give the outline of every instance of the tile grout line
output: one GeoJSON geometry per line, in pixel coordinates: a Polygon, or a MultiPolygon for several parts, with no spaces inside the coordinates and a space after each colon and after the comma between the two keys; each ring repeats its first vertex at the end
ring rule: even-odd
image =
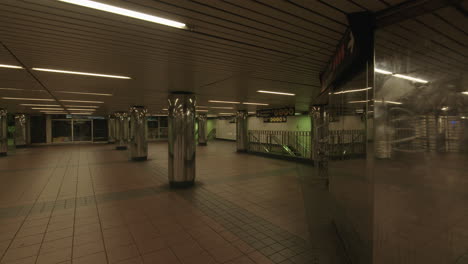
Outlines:
{"type": "MultiPolygon", "coordinates": [[[[60,185],[57,191],[56,197],[53,208],[52,207],[51,212],[49,218],[47,222],[46,228],[40,244],[38,252],[34,263],[36,263],[37,264],[45,238],[51,221],[54,210],[57,204],[57,199],[60,195],[60,194],[63,184],[65,178],[69,170],[67,167],[64,172],[61,180],[60,185]]],[[[71,154],[67,164],[72,160],[73,154],[71,154]]]]}
{"type": "MultiPolygon", "coordinates": [[[[95,190],[93,174],[90,166],[89,165],[85,165],[88,169],[90,177],[91,183],[92,188],[94,197],[95,205],[99,222],[99,223],[104,250],[106,261],[109,264],[109,259],[107,251],[106,243],[105,242],[103,230],[100,213],[99,211],[98,202],[96,198],[96,194],[95,190]]],[[[87,160],[88,158],[88,153],[86,156],[87,160]]]]}
{"type": "Polygon", "coordinates": [[[76,168],[76,173],[75,190],[74,209],[73,225],[72,236],[72,243],[71,262],[73,263],[74,250],[75,238],[76,221],[77,213],[77,206],[78,190],[79,182],[78,184],[79,178],[79,170],[80,160],[81,156],[79,154],[78,161],[78,165],[76,168]]]}
{"type": "MultiPolygon", "coordinates": [[[[30,208],[28,212],[22,221],[20,225],[20,226],[11,240],[11,241],[0,258],[0,262],[2,262],[4,258],[11,246],[17,235],[20,231],[27,219],[33,210],[39,199],[49,183],[53,176],[57,168],[53,168],[53,169],[47,181],[42,189],[39,193],[35,201],[30,208]]],[[[58,161],[57,164],[59,164],[58,161]]]]}

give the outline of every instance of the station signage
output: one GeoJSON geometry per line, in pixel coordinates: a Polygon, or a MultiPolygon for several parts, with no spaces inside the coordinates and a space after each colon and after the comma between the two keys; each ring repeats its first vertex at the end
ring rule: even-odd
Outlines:
{"type": "Polygon", "coordinates": [[[263,122],[266,123],[283,123],[287,122],[287,116],[282,116],[278,117],[267,117],[263,118],[263,122]]]}
{"type": "Polygon", "coordinates": [[[368,12],[360,12],[348,14],[349,29],[345,33],[343,37],[339,43],[335,52],[331,59],[328,63],[324,71],[320,73],[321,89],[321,93],[332,86],[337,86],[342,83],[351,78],[362,70],[367,60],[371,58],[373,53],[373,36],[374,20],[372,15],[368,12]]]}
{"type": "Polygon", "coordinates": [[[279,117],[294,116],[295,114],[295,107],[282,107],[284,108],[265,109],[260,109],[256,111],[256,116],[259,117],[267,118],[268,117],[279,117]]]}

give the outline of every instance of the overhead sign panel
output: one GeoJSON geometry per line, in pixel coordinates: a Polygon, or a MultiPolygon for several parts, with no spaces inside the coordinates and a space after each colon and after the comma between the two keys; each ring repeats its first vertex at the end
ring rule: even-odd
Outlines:
{"type": "Polygon", "coordinates": [[[277,117],[290,116],[294,116],[295,114],[295,107],[282,107],[284,108],[265,109],[260,109],[256,111],[256,116],[259,117],[277,117]]]}
{"type": "Polygon", "coordinates": [[[324,70],[320,75],[321,87],[322,92],[332,86],[336,86],[350,78],[362,70],[367,60],[373,56],[373,38],[374,20],[372,15],[368,12],[359,12],[348,14],[349,28],[345,33],[334,54],[324,70]]]}

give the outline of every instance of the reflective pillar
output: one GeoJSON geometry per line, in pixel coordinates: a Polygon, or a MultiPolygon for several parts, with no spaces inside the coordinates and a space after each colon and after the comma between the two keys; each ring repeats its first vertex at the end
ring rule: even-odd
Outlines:
{"type": "Polygon", "coordinates": [[[20,148],[25,147],[30,144],[30,119],[28,115],[24,114],[15,114],[15,143],[17,148],[20,148]]]}
{"type": "Polygon", "coordinates": [[[195,111],[196,101],[195,97],[192,93],[182,92],[174,92],[169,97],[169,105],[168,109],[169,115],[169,125],[168,129],[169,145],[169,172],[168,176],[171,187],[185,187],[193,185],[195,178],[195,159],[196,155],[195,134],[195,111]]]}
{"type": "Polygon", "coordinates": [[[199,114],[198,119],[198,145],[201,146],[206,146],[207,144],[206,130],[207,122],[207,115],[205,114],[199,114]]]}
{"type": "Polygon", "coordinates": [[[148,146],[146,134],[146,126],[147,118],[146,120],[147,109],[143,106],[134,106],[130,108],[130,135],[130,140],[129,144],[130,152],[131,159],[135,161],[140,161],[147,160],[148,146]]]}
{"type": "Polygon", "coordinates": [[[108,143],[112,143],[111,144],[115,143],[115,131],[116,123],[115,116],[113,115],[109,115],[108,118],[108,143]]]}
{"type": "Polygon", "coordinates": [[[236,134],[237,148],[237,152],[247,152],[248,148],[248,133],[247,120],[248,114],[247,110],[238,110],[236,116],[236,134]]]}
{"type": "Polygon", "coordinates": [[[116,112],[115,115],[115,131],[116,149],[119,150],[125,150],[127,149],[128,129],[128,114],[125,112],[116,112]]]}
{"type": "Polygon", "coordinates": [[[8,145],[7,128],[7,111],[4,109],[0,109],[0,156],[6,156],[7,154],[8,145]]]}

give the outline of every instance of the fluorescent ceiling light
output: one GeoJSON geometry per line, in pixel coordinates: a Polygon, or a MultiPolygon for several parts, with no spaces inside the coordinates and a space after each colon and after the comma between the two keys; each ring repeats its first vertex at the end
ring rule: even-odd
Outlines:
{"type": "Polygon", "coordinates": [[[468,95],[468,91],[464,91],[466,92],[462,92],[462,94],[468,95]]]}
{"type": "Polygon", "coordinates": [[[167,108],[165,108],[161,110],[165,111],[169,111],[168,110],[167,108]]]}
{"type": "Polygon", "coordinates": [[[240,104],[240,102],[230,101],[224,101],[214,100],[210,100],[207,102],[216,103],[221,103],[236,104],[240,104]]]}
{"type": "Polygon", "coordinates": [[[112,78],[123,79],[132,79],[129,77],[125,76],[111,75],[95,73],[79,72],[74,71],[58,70],[54,69],[36,68],[32,68],[32,70],[49,72],[60,73],[70,74],[81,75],[91,76],[100,77],[112,78]]]}
{"type": "Polygon", "coordinates": [[[61,100],[59,101],[66,102],[71,102],[86,103],[103,103],[105,102],[99,101],[90,101],[74,100],[61,100]]]}
{"type": "Polygon", "coordinates": [[[208,106],[195,106],[198,108],[208,108],[208,106]]]}
{"type": "Polygon", "coordinates": [[[293,96],[296,94],[291,93],[279,92],[273,91],[259,90],[256,92],[263,93],[273,94],[282,95],[293,96]]]}
{"type": "Polygon", "coordinates": [[[53,108],[37,107],[33,107],[30,109],[37,110],[65,110],[62,108],[53,108]]]}
{"type": "Polygon", "coordinates": [[[409,76],[398,74],[393,74],[394,77],[410,80],[416,82],[424,83],[428,83],[428,81],[422,79],[416,78],[409,76]]]}
{"type": "Polygon", "coordinates": [[[270,104],[260,103],[254,103],[248,102],[244,102],[241,104],[250,105],[260,105],[267,106],[270,104]]]}
{"type": "Polygon", "coordinates": [[[202,112],[208,112],[208,110],[199,109],[195,111],[202,112]]]}
{"type": "Polygon", "coordinates": [[[384,100],[386,101],[380,100],[373,100],[377,103],[381,103],[394,104],[400,105],[404,103],[401,102],[392,101],[384,100]]]}
{"type": "Polygon", "coordinates": [[[348,103],[352,104],[353,103],[365,103],[370,101],[367,100],[364,100],[360,101],[349,101],[348,103]]]}
{"type": "Polygon", "coordinates": [[[106,96],[112,96],[112,94],[98,93],[94,93],[82,92],[78,92],[62,91],[55,91],[58,93],[63,93],[76,94],[89,95],[106,96]]]}
{"type": "Polygon", "coordinates": [[[92,112],[97,110],[95,109],[84,109],[74,108],[70,108],[66,110],[73,111],[83,111],[92,112]]]}
{"type": "Polygon", "coordinates": [[[46,107],[61,107],[61,105],[49,104],[19,104],[22,106],[31,106],[46,107]]]}
{"type": "Polygon", "coordinates": [[[0,90],[13,90],[18,91],[23,90],[25,89],[13,88],[0,88],[0,90]]]}
{"type": "Polygon", "coordinates": [[[48,114],[66,114],[66,112],[62,111],[38,111],[40,112],[48,114]]]}
{"type": "Polygon", "coordinates": [[[235,113],[218,113],[218,115],[235,115],[235,113]]]}
{"type": "Polygon", "coordinates": [[[248,114],[256,114],[256,112],[248,112],[248,114]]]}
{"type": "Polygon", "coordinates": [[[449,109],[449,107],[445,106],[446,107],[442,107],[441,110],[444,111],[448,111],[449,109]]]}
{"type": "Polygon", "coordinates": [[[173,27],[183,29],[187,28],[186,24],[172,20],[167,19],[147,14],[123,8],[93,1],[87,0],[59,0],[59,1],[77,5],[94,9],[111,13],[133,18],[155,23],[173,27]]]}
{"type": "Polygon", "coordinates": [[[233,109],[233,107],[211,107],[209,108],[218,109],[233,109]]]}
{"type": "Polygon", "coordinates": [[[23,100],[40,101],[56,101],[53,99],[48,99],[32,98],[24,98],[8,97],[2,97],[2,99],[11,100],[23,100]]]}
{"type": "Polygon", "coordinates": [[[23,69],[23,67],[14,65],[0,64],[0,68],[4,68],[19,69],[23,69]]]}
{"type": "Polygon", "coordinates": [[[343,94],[348,93],[359,92],[368,90],[372,89],[372,87],[369,87],[360,89],[346,90],[333,93],[335,94],[343,94]]]}
{"type": "Polygon", "coordinates": [[[76,105],[65,105],[65,107],[74,107],[89,108],[99,108],[99,106],[90,106],[76,105]]]}
{"type": "Polygon", "coordinates": [[[393,74],[392,72],[380,69],[375,68],[374,71],[378,73],[389,75],[393,74]]]}
{"type": "Polygon", "coordinates": [[[82,112],[76,113],[78,112],[73,112],[70,114],[75,115],[92,115],[95,113],[87,112],[82,112]]]}

